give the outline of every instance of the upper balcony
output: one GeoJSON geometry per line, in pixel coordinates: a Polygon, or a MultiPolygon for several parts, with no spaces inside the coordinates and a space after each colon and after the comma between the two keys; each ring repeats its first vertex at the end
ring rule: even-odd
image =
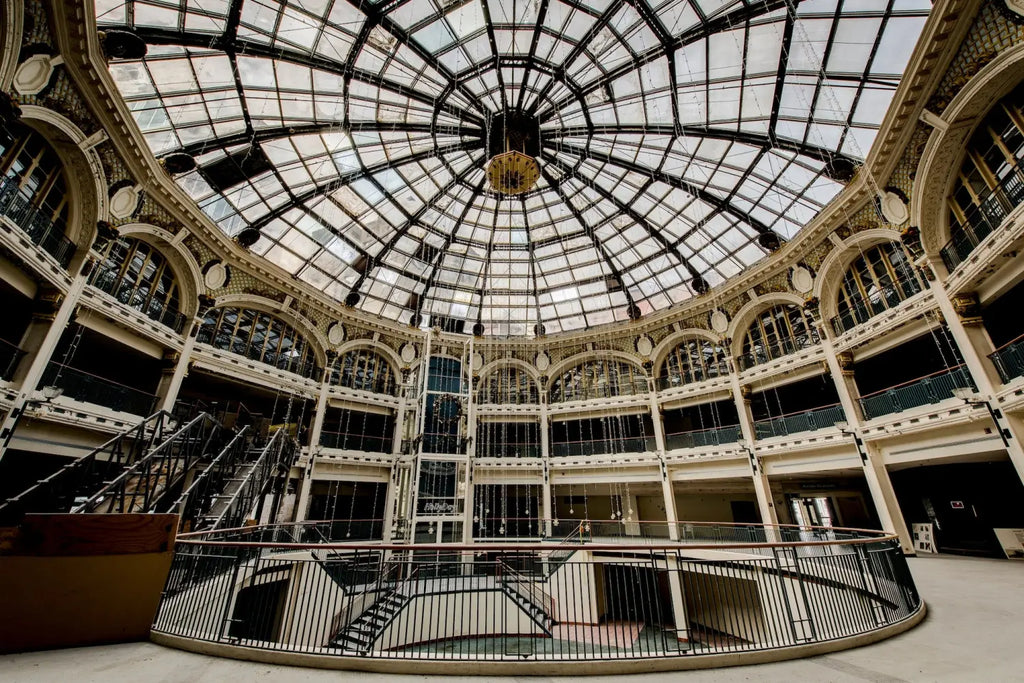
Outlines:
{"type": "Polygon", "coordinates": [[[1024,334],[999,348],[989,356],[1004,384],[1009,383],[1013,378],[1024,376],[1024,334]]]}
{"type": "Polygon", "coordinates": [[[953,397],[955,389],[965,388],[976,389],[973,379],[965,366],[961,365],[956,367],[940,371],[933,374],[887,388],[861,397],[860,404],[866,421],[885,415],[902,412],[914,408],[937,403],[953,397]]]}
{"type": "Polygon", "coordinates": [[[960,221],[951,218],[951,231],[952,237],[940,251],[941,257],[947,269],[952,273],[976,249],[983,240],[996,230],[1017,206],[1024,202],[1024,183],[1016,172],[998,180],[997,184],[978,197],[977,202],[964,211],[964,219],[960,221]]]}
{"type": "Polygon", "coordinates": [[[76,250],[76,246],[65,234],[65,227],[63,219],[59,218],[55,220],[53,212],[45,206],[38,205],[22,192],[16,179],[2,178],[0,182],[0,214],[23,231],[30,240],[52,256],[62,267],[67,268],[76,250]]]}

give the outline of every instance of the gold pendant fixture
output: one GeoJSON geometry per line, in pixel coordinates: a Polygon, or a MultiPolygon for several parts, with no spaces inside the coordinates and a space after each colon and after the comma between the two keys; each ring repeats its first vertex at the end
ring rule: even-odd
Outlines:
{"type": "Polygon", "coordinates": [[[531,190],[535,185],[540,175],[540,169],[537,161],[533,157],[515,150],[510,150],[494,156],[489,162],[487,172],[492,189],[497,192],[508,195],[519,195],[531,190]]]}

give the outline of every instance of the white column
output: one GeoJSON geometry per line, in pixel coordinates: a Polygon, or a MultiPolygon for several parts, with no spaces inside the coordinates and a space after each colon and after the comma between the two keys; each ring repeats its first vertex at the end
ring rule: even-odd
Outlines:
{"type": "Polygon", "coordinates": [[[741,432],[749,450],[748,455],[752,480],[763,524],[767,525],[766,532],[768,540],[774,540],[776,535],[774,529],[778,524],[778,519],[771,493],[769,481],[761,466],[753,450],[755,442],[755,433],[748,399],[744,397],[737,373],[733,371],[730,375],[733,397],[737,410],[741,432]]]}
{"type": "Polygon", "coordinates": [[[39,345],[35,356],[22,380],[20,388],[11,408],[0,427],[0,460],[5,455],[18,421],[26,409],[58,344],[76,309],[82,293],[87,283],[93,263],[93,256],[91,252],[83,262],[79,272],[75,277],[59,306],[47,331],[39,345]]]}
{"type": "MultiPolygon", "coordinates": [[[[948,328],[960,351],[967,367],[976,384],[980,400],[987,402],[991,409],[991,403],[1001,383],[993,365],[979,351],[978,346],[982,346],[987,353],[994,349],[979,319],[977,326],[966,327],[943,285],[938,279],[930,283],[936,300],[942,313],[948,328]]],[[[994,412],[991,416],[995,425],[996,431],[1007,435],[1004,439],[1007,452],[1020,478],[1024,481],[1024,448],[1021,441],[1024,437],[1024,432],[1016,420],[1008,420],[1003,414],[994,412]]]]}
{"type": "Polygon", "coordinates": [[[679,540],[679,523],[674,490],[671,480],[669,471],[663,460],[660,464],[661,474],[661,483],[665,509],[666,513],[666,523],[670,540],[679,540]]]}
{"type": "Polygon", "coordinates": [[[827,330],[823,329],[820,336],[827,364],[847,419],[854,443],[862,462],[862,470],[878,517],[883,530],[897,535],[905,553],[913,554],[913,543],[904,519],[887,470],[877,449],[864,444],[862,436],[862,415],[855,395],[856,387],[852,377],[852,371],[846,368],[840,363],[827,330]]]}
{"type": "Polygon", "coordinates": [[[187,330],[185,341],[167,385],[163,390],[163,397],[161,401],[160,409],[168,412],[172,412],[184,379],[188,374],[188,368],[196,341],[197,334],[202,321],[198,318],[192,320],[187,330]]]}

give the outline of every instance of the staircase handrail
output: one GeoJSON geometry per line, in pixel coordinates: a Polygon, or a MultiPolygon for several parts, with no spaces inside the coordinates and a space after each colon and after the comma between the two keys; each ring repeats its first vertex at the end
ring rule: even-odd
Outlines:
{"type": "Polygon", "coordinates": [[[552,617],[554,610],[554,599],[552,595],[538,586],[535,580],[517,571],[502,559],[498,561],[502,571],[501,583],[505,586],[514,591],[543,611],[546,616],[552,617]],[[526,584],[525,589],[522,587],[526,584]]]}
{"type": "Polygon", "coordinates": [[[128,467],[152,448],[153,444],[162,440],[164,432],[173,416],[165,410],[159,410],[128,429],[124,430],[86,454],[67,464],[22,492],[0,503],[0,524],[17,523],[26,512],[65,512],[73,506],[76,494],[89,485],[88,492],[97,482],[96,464],[100,462],[118,464],[128,467]],[[108,452],[110,456],[101,461],[98,456],[108,452]],[[68,495],[72,499],[68,505],[68,495]]]}
{"type": "Polygon", "coordinates": [[[207,530],[213,530],[239,526],[243,521],[242,516],[252,508],[258,495],[265,492],[274,471],[280,466],[290,466],[298,451],[293,441],[289,440],[286,430],[280,429],[273,434],[242,483],[235,492],[228,503],[207,530]]]}
{"type": "Polygon", "coordinates": [[[99,511],[101,504],[109,507],[103,512],[156,512],[155,507],[158,503],[158,494],[173,486],[179,476],[183,476],[208,450],[209,443],[221,426],[208,413],[200,413],[178,429],[169,437],[154,447],[81,503],[72,508],[71,513],[89,513],[99,511]],[[183,443],[187,446],[202,441],[200,448],[188,448],[183,457],[175,457],[174,448],[183,443]],[[135,477],[143,477],[143,484],[128,492],[128,484],[135,477]],[[165,475],[165,485],[158,491],[158,481],[165,475]],[[211,429],[207,433],[206,428],[209,423],[211,429]]]}
{"type": "Polygon", "coordinates": [[[247,425],[238,430],[234,435],[204,470],[181,495],[172,507],[179,513],[179,528],[184,529],[187,524],[192,531],[191,525],[200,517],[201,511],[198,507],[203,505],[205,495],[215,476],[229,474],[233,474],[238,468],[246,452],[246,440],[251,426],[247,425]]]}

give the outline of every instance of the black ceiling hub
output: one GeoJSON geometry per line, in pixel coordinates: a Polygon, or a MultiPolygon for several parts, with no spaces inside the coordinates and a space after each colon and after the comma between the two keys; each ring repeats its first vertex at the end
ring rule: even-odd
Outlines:
{"type": "Polygon", "coordinates": [[[488,138],[488,158],[510,150],[515,150],[535,158],[540,155],[540,130],[539,121],[533,116],[524,112],[512,110],[500,113],[494,116],[490,122],[488,138]]]}

